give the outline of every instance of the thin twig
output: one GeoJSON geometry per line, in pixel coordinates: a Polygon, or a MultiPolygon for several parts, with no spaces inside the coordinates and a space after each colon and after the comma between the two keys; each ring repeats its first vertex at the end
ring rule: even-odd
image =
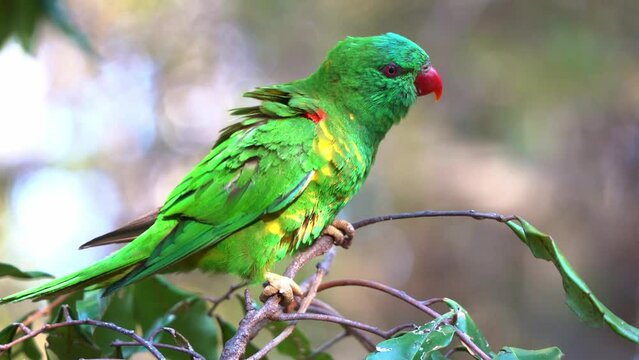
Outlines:
{"type": "Polygon", "coordinates": [[[327,350],[335,344],[351,335],[348,330],[344,331],[338,335],[330,339],[316,348],[312,352],[308,357],[308,359],[313,359],[314,357],[327,350]]]}
{"type": "Polygon", "coordinates": [[[41,328],[34,330],[11,342],[0,346],[0,352],[6,351],[17,344],[39,335],[43,333],[47,333],[56,329],[65,327],[83,325],[87,325],[105,328],[118,332],[131,338],[140,345],[144,347],[157,359],[164,360],[165,358],[152,342],[146,340],[132,330],[127,329],[113,323],[90,319],[84,319],[80,320],[68,319],[67,316],[69,314],[67,305],[63,305],[62,309],[67,320],[63,322],[51,324],[44,324],[41,328]]]}
{"type": "MultiPolygon", "coordinates": [[[[176,330],[172,328],[168,327],[162,327],[153,331],[148,337],[148,341],[153,342],[160,333],[165,332],[172,336],[177,345],[184,344],[180,347],[195,354],[197,354],[191,344],[186,337],[176,330]]],[[[197,360],[206,360],[204,357],[198,354],[197,360]]]]}
{"type": "MultiPolygon", "coordinates": [[[[338,280],[325,283],[319,286],[318,292],[334,287],[345,286],[361,286],[381,291],[400,299],[422,311],[434,318],[438,318],[442,315],[427,306],[422,302],[408,295],[404,292],[374,281],[354,279],[348,279],[344,280],[338,280]]],[[[467,347],[471,351],[483,359],[488,360],[492,358],[476,345],[468,335],[455,326],[455,333],[459,338],[467,347]]]]}
{"type": "Polygon", "coordinates": [[[382,330],[377,327],[352,320],[339,316],[321,314],[303,313],[281,313],[272,317],[271,320],[278,321],[290,321],[292,322],[300,320],[307,320],[329,322],[347,326],[363,330],[376,335],[385,339],[387,339],[399,332],[408,328],[415,328],[415,324],[405,324],[394,327],[388,330],[382,330]]]}
{"type": "MultiPolygon", "coordinates": [[[[364,348],[369,353],[376,349],[376,343],[372,341],[367,333],[359,329],[344,326],[344,329],[350,333],[364,348]]],[[[316,307],[315,311],[321,309],[321,312],[313,311],[316,313],[320,313],[337,316],[342,316],[339,312],[330,305],[316,298],[311,305],[316,307]]]]}
{"type": "Polygon", "coordinates": [[[414,330],[418,328],[417,324],[411,323],[407,323],[405,324],[399,325],[392,328],[387,331],[388,335],[387,339],[394,336],[398,333],[402,331],[410,330],[414,330]]]}
{"type": "Polygon", "coordinates": [[[472,357],[472,355],[468,353],[468,350],[463,346],[457,346],[450,349],[445,353],[444,358],[446,359],[450,358],[450,356],[456,352],[464,352],[468,354],[472,357]]]}
{"type": "Polygon", "coordinates": [[[352,224],[355,229],[381,222],[393,220],[414,218],[431,217],[470,217],[476,220],[483,220],[488,219],[497,221],[503,223],[517,219],[517,217],[513,215],[504,215],[492,212],[478,212],[474,210],[462,210],[442,211],[427,210],[423,211],[400,213],[386,215],[364,219],[353,223],[352,224]]]}
{"type": "Polygon", "coordinates": [[[230,286],[228,290],[221,296],[216,298],[212,298],[207,296],[203,297],[203,299],[211,303],[212,303],[212,307],[208,310],[207,315],[211,316],[219,305],[224,301],[229,299],[236,291],[248,285],[247,281],[246,281],[230,286]]]}
{"type": "Polygon", "coordinates": [[[61,304],[67,299],[70,294],[65,294],[56,298],[43,308],[35,312],[28,317],[21,323],[28,327],[31,324],[40,317],[48,315],[54,308],[61,304]]]}
{"type": "MultiPolygon", "coordinates": [[[[152,344],[157,348],[163,348],[181,352],[188,355],[192,358],[200,360],[205,360],[205,357],[200,354],[194,350],[191,350],[180,346],[168,344],[161,343],[157,343],[153,342],[152,344]]],[[[110,346],[117,347],[137,347],[142,346],[137,342],[127,342],[116,340],[110,346]]]]}
{"type": "Polygon", "coordinates": [[[330,322],[360,329],[379,336],[385,339],[388,337],[388,332],[373,326],[352,320],[341,317],[321,314],[301,313],[281,313],[271,317],[271,320],[278,321],[287,321],[308,320],[330,322]]]}
{"type": "Polygon", "coordinates": [[[440,314],[426,305],[425,305],[420,301],[415,299],[408,295],[403,291],[396,289],[381,283],[369,280],[353,279],[345,279],[341,280],[334,280],[321,284],[318,290],[320,292],[334,287],[353,286],[358,286],[378,290],[404,301],[409,304],[426,313],[435,319],[440,316],[440,314]]]}

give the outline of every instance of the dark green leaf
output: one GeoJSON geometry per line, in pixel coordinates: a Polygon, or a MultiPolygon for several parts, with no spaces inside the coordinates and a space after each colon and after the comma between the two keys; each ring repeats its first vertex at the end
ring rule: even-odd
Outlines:
{"type": "MultiPolygon", "coordinates": [[[[79,319],[84,319],[91,318],[113,323],[128,329],[135,329],[135,322],[133,310],[133,292],[131,288],[126,288],[108,297],[101,297],[102,291],[100,290],[86,292],[83,299],[76,302],[76,307],[79,319]]],[[[112,330],[99,327],[91,327],[89,333],[93,336],[93,340],[102,351],[102,356],[111,357],[115,357],[118,351],[109,345],[115,340],[130,341],[130,338],[112,330]]]]}
{"type": "Polygon", "coordinates": [[[441,352],[437,351],[431,353],[430,358],[429,360],[445,360],[446,358],[441,352]]]}
{"type": "Polygon", "coordinates": [[[133,285],[134,305],[134,314],[136,323],[140,324],[141,327],[146,337],[155,329],[159,327],[158,325],[174,305],[184,300],[193,296],[193,294],[177,288],[161,276],[153,276],[133,285]]]}
{"type": "Polygon", "coordinates": [[[618,334],[631,341],[639,344],[639,329],[630,325],[611,312],[592,292],[571,266],[550,236],[541,232],[523,219],[518,218],[519,224],[512,220],[506,223],[515,233],[531,250],[535,257],[550,261],[555,265],[561,275],[564,289],[566,293],[566,302],[582,321],[592,326],[600,326],[605,322],[618,334]]]}
{"type": "MultiPolygon", "coordinates": [[[[312,353],[312,350],[310,342],[306,336],[296,327],[289,337],[277,346],[277,349],[281,354],[286,355],[293,359],[304,359],[312,353]]],[[[274,337],[278,335],[289,325],[287,322],[271,322],[265,327],[274,337]]]]}
{"type": "MultiPolygon", "coordinates": [[[[7,351],[0,354],[0,360],[24,359],[37,360],[41,359],[42,355],[39,350],[34,338],[31,338],[23,342],[14,346],[7,351]]],[[[6,344],[12,341],[17,337],[24,335],[22,332],[18,332],[18,327],[14,325],[9,325],[0,331],[0,344],[6,344]]],[[[22,317],[16,322],[22,322],[32,314],[30,313],[22,317]]]]}
{"type": "MultiPolygon", "coordinates": [[[[291,358],[302,360],[308,358],[308,356],[312,354],[312,349],[310,341],[302,331],[297,326],[293,331],[290,336],[280,343],[276,348],[278,352],[291,358]]],[[[271,322],[265,327],[274,337],[280,334],[290,323],[285,322],[271,322]]],[[[327,359],[332,359],[329,353],[322,353],[317,355],[327,359]]]]}
{"type": "MultiPolygon", "coordinates": [[[[202,355],[207,359],[217,359],[217,327],[214,321],[208,314],[208,306],[206,302],[199,298],[192,298],[181,302],[175,306],[170,310],[159,324],[172,328],[178,332],[187,339],[196,352],[202,355]]],[[[180,338],[174,339],[164,331],[156,340],[165,343],[175,343],[179,346],[185,345],[180,338]]],[[[191,358],[181,353],[167,351],[167,357],[173,359],[189,359],[191,358]]]]}
{"type": "Polygon", "coordinates": [[[438,350],[445,348],[450,345],[456,329],[451,325],[444,323],[443,321],[452,317],[452,313],[448,313],[426,324],[415,330],[405,333],[400,336],[386,340],[377,344],[375,352],[368,355],[366,360],[386,360],[403,359],[410,360],[433,359],[441,359],[441,354],[438,350]]]}
{"type": "Polygon", "coordinates": [[[33,52],[34,42],[35,44],[34,34],[42,14],[42,2],[39,0],[22,0],[14,2],[12,9],[13,9],[14,30],[24,50],[28,52],[33,52]]]}
{"type": "MultiPolygon", "coordinates": [[[[60,360],[86,358],[98,358],[102,355],[99,348],[85,332],[80,330],[78,326],[66,326],[54,330],[50,332],[47,338],[47,344],[46,349],[47,359],[54,360],[52,359],[60,360]]],[[[61,309],[56,317],[56,323],[65,321],[63,312],[61,309]]],[[[70,309],[71,316],[73,317],[73,313],[70,309]]]]}
{"type": "MultiPolygon", "coordinates": [[[[479,348],[489,355],[494,355],[487,341],[468,312],[456,302],[452,299],[444,298],[444,300],[456,314],[456,322],[454,325],[460,330],[468,335],[479,348]]],[[[471,348],[467,350],[472,354],[471,348]]]]}
{"type": "Polygon", "coordinates": [[[53,23],[56,26],[64,32],[68,36],[75,41],[77,45],[85,51],[94,55],[96,54],[85,34],[74,24],[70,17],[64,0],[43,0],[43,9],[45,14],[53,23]]]}
{"type": "Polygon", "coordinates": [[[511,347],[503,347],[500,351],[495,358],[495,360],[557,360],[562,358],[563,354],[560,349],[556,347],[552,347],[538,350],[528,350],[511,347]]]}
{"type": "Polygon", "coordinates": [[[0,50],[10,36],[11,36],[13,23],[11,16],[12,9],[13,5],[13,1],[5,0],[0,2],[0,50]]]}
{"type": "Polygon", "coordinates": [[[0,277],[11,277],[21,279],[30,279],[49,278],[53,278],[53,276],[47,273],[42,272],[38,271],[29,271],[25,272],[20,270],[14,266],[9,264],[4,263],[0,263],[0,277]]]}
{"type": "Polygon", "coordinates": [[[313,355],[312,359],[315,360],[332,360],[333,358],[331,354],[324,352],[313,355]]]}
{"type": "MultiPolygon", "coordinates": [[[[224,344],[234,336],[237,331],[235,327],[218,316],[215,317],[217,321],[222,335],[222,345],[224,344]]],[[[260,350],[250,341],[246,350],[245,357],[248,358],[260,350]]],[[[268,357],[262,358],[268,360],[268,357]]]]}
{"type": "MultiPolygon", "coordinates": [[[[69,305],[70,309],[74,309],[75,314],[75,308],[76,302],[82,300],[84,295],[83,291],[77,291],[72,293],[64,299],[64,301],[51,309],[50,314],[57,316],[59,313],[63,305],[69,305]]],[[[87,330],[85,334],[90,335],[89,327],[85,326],[79,328],[87,330]]],[[[51,298],[53,299],[49,299],[49,303],[56,300],[56,298],[51,298]]],[[[51,322],[54,319],[50,319],[51,322]]]]}

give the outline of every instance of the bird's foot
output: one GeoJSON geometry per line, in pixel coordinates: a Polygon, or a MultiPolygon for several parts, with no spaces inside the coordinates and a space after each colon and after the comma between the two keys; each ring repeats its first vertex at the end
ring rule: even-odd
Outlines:
{"type": "Polygon", "coordinates": [[[260,296],[261,302],[266,302],[271,296],[276,295],[281,297],[283,306],[287,306],[294,303],[294,296],[302,296],[303,292],[299,285],[292,279],[288,277],[269,272],[265,274],[266,281],[264,284],[264,288],[260,296]]]}
{"type": "Polygon", "coordinates": [[[334,220],[332,224],[327,226],[322,232],[322,235],[327,235],[333,237],[334,244],[342,247],[346,249],[350,247],[355,235],[355,229],[351,223],[342,219],[334,220]]]}

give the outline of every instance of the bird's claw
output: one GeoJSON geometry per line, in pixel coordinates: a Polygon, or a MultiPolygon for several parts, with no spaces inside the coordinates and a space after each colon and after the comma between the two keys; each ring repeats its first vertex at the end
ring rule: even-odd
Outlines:
{"type": "Polygon", "coordinates": [[[332,237],[335,245],[348,249],[351,245],[355,235],[355,229],[351,223],[342,219],[334,220],[332,224],[327,226],[322,232],[323,235],[327,235],[332,237]]]}
{"type": "Polygon", "coordinates": [[[299,285],[291,278],[273,273],[267,272],[265,275],[265,279],[264,288],[259,298],[262,302],[266,302],[270,296],[279,295],[284,306],[294,303],[294,296],[302,296],[303,292],[299,285]]]}

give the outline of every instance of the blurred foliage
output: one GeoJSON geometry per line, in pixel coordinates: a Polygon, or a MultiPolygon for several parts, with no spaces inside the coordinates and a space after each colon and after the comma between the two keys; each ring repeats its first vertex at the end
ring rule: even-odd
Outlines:
{"type": "MultiPolygon", "coordinates": [[[[5,360],[25,358],[31,360],[41,359],[41,354],[35,341],[36,340],[32,338],[16,346],[11,348],[4,353],[0,353],[0,359],[5,360]]],[[[18,333],[18,326],[14,325],[10,325],[0,331],[0,344],[6,344],[11,342],[15,338],[18,333]]],[[[22,322],[32,314],[28,314],[17,320],[17,322],[22,322]]]]}
{"type": "MultiPolygon", "coordinates": [[[[106,298],[101,296],[100,291],[79,292],[64,302],[70,305],[69,313],[72,319],[92,319],[112,323],[127,329],[139,330],[146,338],[151,338],[154,342],[172,344],[185,347],[190,346],[207,359],[216,359],[220,344],[218,326],[208,314],[208,305],[195,294],[176,288],[159,276],[147,279],[106,298]],[[173,336],[162,328],[171,328],[182,336],[173,336]]],[[[117,349],[111,345],[115,340],[132,341],[124,334],[100,327],[86,326],[67,326],[50,331],[47,337],[46,355],[48,359],[107,358],[122,356],[127,358],[137,352],[146,351],[143,347],[128,346],[117,349]]],[[[11,325],[0,332],[0,343],[5,344],[16,338],[16,326],[11,325]]],[[[0,359],[22,359],[18,355],[32,347],[31,340],[17,350],[0,355],[0,359]]],[[[62,307],[57,306],[50,323],[67,322],[62,307]]],[[[172,350],[163,350],[169,359],[188,359],[191,357],[172,350]]]]}
{"type": "Polygon", "coordinates": [[[52,278],[53,276],[44,272],[36,271],[22,271],[12,265],[4,263],[0,263],[0,278],[5,277],[11,277],[21,279],[29,279],[48,278],[52,278]]]}
{"type": "Polygon", "coordinates": [[[33,52],[37,38],[37,31],[41,22],[48,20],[61,30],[87,52],[93,52],[91,45],[86,37],[74,24],[69,17],[64,0],[4,0],[0,2],[0,48],[12,35],[17,38],[25,51],[33,52]]]}

